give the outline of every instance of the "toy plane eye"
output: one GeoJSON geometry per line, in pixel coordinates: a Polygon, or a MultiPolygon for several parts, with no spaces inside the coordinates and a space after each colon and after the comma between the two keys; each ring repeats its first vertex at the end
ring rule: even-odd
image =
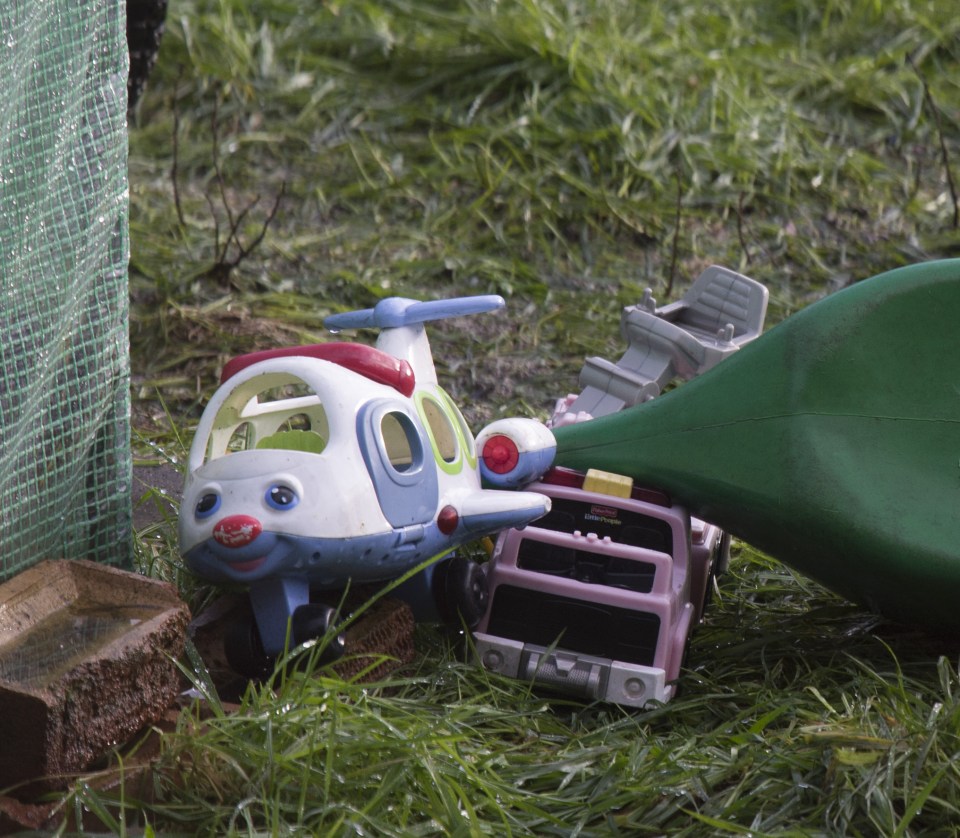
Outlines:
{"type": "Polygon", "coordinates": [[[203,519],[212,515],[219,509],[221,501],[220,495],[216,493],[210,492],[201,496],[197,502],[195,509],[195,515],[197,519],[203,519]]]}
{"type": "Polygon", "coordinates": [[[287,511],[293,508],[299,502],[299,498],[295,491],[289,487],[281,484],[274,484],[269,489],[266,495],[266,501],[268,505],[274,509],[281,511],[287,511]]]}

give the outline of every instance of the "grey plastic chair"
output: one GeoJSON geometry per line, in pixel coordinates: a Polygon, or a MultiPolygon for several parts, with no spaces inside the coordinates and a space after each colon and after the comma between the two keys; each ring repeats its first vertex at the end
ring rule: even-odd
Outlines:
{"type": "Polygon", "coordinates": [[[768,299],[767,288],[756,281],[726,268],[712,265],[703,272],[678,302],[657,309],[651,290],[647,288],[640,304],[624,307],[621,318],[621,332],[628,344],[626,352],[616,364],[598,357],[588,358],[580,374],[581,394],[567,410],[574,414],[585,412],[596,418],[655,397],[674,378],[689,379],[706,371],[762,333],[768,299]]]}

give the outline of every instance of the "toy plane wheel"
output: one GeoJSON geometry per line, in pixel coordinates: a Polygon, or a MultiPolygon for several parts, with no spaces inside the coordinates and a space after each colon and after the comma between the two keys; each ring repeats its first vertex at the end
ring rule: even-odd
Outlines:
{"type": "MultiPolygon", "coordinates": [[[[291,624],[294,641],[297,645],[324,637],[334,624],[336,615],[336,610],[323,604],[312,603],[299,606],[294,612],[291,624]]],[[[343,635],[337,634],[324,649],[320,659],[323,664],[339,659],[344,654],[345,644],[343,635]]]]}
{"type": "Polygon", "coordinates": [[[467,628],[473,629],[479,622],[486,610],[488,599],[485,571],[481,565],[463,556],[455,556],[437,565],[433,575],[433,592],[438,610],[444,622],[453,625],[465,624],[467,628]]]}
{"type": "MultiPolygon", "coordinates": [[[[265,653],[257,625],[252,617],[236,619],[228,628],[224,640],[224,648],[229,665],[239,674],[252,680],[265,680],[273,673],[277,659],[265,653]]],[[[298,646],[309,641],[323,637],[334,623],[335,610],[326,605],[310,603],[300,606],[294,612],[291,623],[293,645],[298,646]]],[[[319,661],[321,665],[332,662],[342,657],[345,647],[344,636],[337,634],[324,649],[319,661]]]]}
{"type": "Polygon", "coordinates": [[[224,649],[228,663],[235,672],[252,680],[264,680],[272,674],[276,662],[275,658],[265,653],[258,629],[252,616],[237,618],[228,626],[224,639],[224,649]]]}

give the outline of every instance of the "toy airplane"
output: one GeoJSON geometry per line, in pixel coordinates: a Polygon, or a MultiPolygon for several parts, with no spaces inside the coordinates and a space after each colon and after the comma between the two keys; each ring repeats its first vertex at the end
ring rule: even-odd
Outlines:
{"type": "Polygon", "coordinates": [[[960,627],[960,549],[956,533],[960,495],[960,260],[945,260],[898,269],[858,283],[799,312],[682,387],[615,414],[555,429],[558,464],[576,469],[597,468],[628,474],[646,485],[662,488],[693,512],[815,578],[844,595],[894,619],[954,632],[960,627]]]}
{"type": "MultiPolygon", "coordinates": [[[[180,517],[180,549],[190,569],[216,583],[241,583],[249,587],[255,622],[228,637],[227,653],[235,667],[250,674],[262,670],[261,661],[327,631],[332,610],[310,602],[312,591],[392,580],[463,543],[511,527],[522,526],[550,510],[549,499],[538,493],[482,489],[476,442],[458,408],[438,384],[424,322],[489,311],[505,305],[501,297],[485,296],[430,302],[388,298],[372,309],[330,316],[325,323],[330,330],[380,328],[376,348],[349,342],[269,350],[235,358],[225,366],[220,386],[203,413],[190,451],[180,517]]],[[[533,479],[549,467],[555,446],[551,434],[531,419],[495,422],[487,435],[487,457],[501,486],[511,485],[511,474],[533,479]]],[[[484,603],[468,601],[485,593],[465,559],[459,567],[450,561],[429,567],[402,586],[420,614],[451,612],[445,598],[461,599],[455,605],[479,618],[484,603]]]]}

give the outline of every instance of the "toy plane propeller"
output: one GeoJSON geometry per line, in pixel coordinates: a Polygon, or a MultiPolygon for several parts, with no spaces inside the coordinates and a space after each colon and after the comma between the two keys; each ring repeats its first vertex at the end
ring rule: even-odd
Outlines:
{"type": "MultiPolygon", "coordinates": [[[[502,308],[502,298],[487,296],[424,303],[396,298],[381,301],[375,308],[331,316],[325,321],[329,329],[380,328],[376,347],[344,342],[276,349],[238,357],[225,365],[220,386],[203,413],[190,452],[180,518],[181,551],[191,569],[211,581],[241,583],[249,588],[255,622],[231,640],[227,650],[235,667],[250,674],[261,668],[258,662],[326,631],[330,609],[311,603],[311,593],[358,583],[388,582],[468,541],[529,522],[549,511],[549,499],[537,493],[482,488],[477,443],[456,405],[439,385],[423,322],[502,308]]],[[[531,419],[494,422],[491,447],[496,484],[505,487],[547,470],[555,447],[551,434],[531,419]]],[[[470,562],[456,566],[449,561],[432,565],[402,587],[421,616],[456,611],[479,618],[484,603],[469,601],[484,591],[470,575],[470,562]],[[458,599],[453,610],[444,598],[458,599]]]]}
{"type": "Polygon", "coordinates": [[[835,590],[894,619],[954,631],[960,626],[960,548],[957,536],[960,487],[960,260],[945,260],[898,269],[858,283],[797,313],[693,380],[665,394],[615,414],[555,429],[558,464],[580,469],[597,468],[628,474],[647,485],[663,488],[695,513],[814,577],[835,590]]]}

